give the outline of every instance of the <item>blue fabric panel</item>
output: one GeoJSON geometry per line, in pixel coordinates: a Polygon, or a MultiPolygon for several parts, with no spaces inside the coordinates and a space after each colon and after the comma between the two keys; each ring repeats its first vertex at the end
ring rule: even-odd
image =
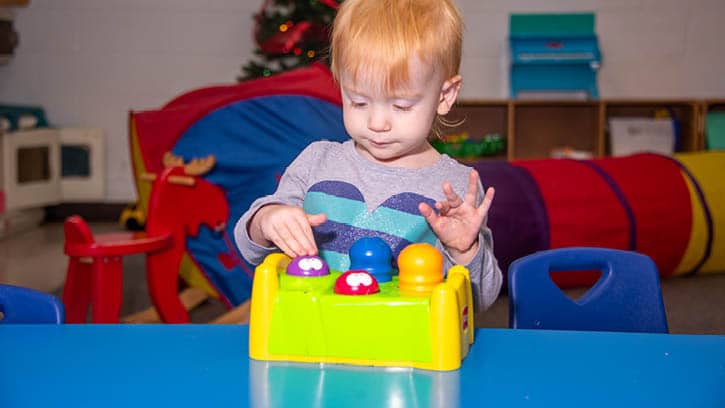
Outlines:
{"type": "Polygon", "coordinates": [[[204,177],[225,191],[230,210],[225,237],[203,228],[199,236],[187,238],[187,246],[193,258],[209,278],[216,289],[235,306],[249,299],[253,267],[244,261],[233,242],[233,229],[238,219],[256,198],[273,192],[282,173],[289,164],[309,143],[319,140],[345,141],[349,138],[343,126],[341,108],[334,104],[311,97],[295,95],[276,95],[243,100],[229,104],[212,111],[197,121],[182,134],[174,148],[174,153],[187,159],[202,157],[212,154],[217,158],[215,168],[204,177]]]}

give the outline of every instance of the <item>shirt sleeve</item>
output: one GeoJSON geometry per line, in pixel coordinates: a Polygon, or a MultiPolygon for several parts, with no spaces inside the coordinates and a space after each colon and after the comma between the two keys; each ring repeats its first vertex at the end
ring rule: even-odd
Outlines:
{"type": "Polygon", "coordinates": [[[287,168],[281,178],[277,189],[273,194],[261,197],[254,201],[246,212],[240,218],[237,222],[234,229],[234,237],[237,247],[244,258],[253,265],[259,265],[269,253],[280,251],[275,247],[265,247],[253,242],[249,236],[248,224],[259,209],[265,205],[276,204],[292,205],[302,207],[308,180],[310,166],[316,162],[317,152],[317,144],[313,143],[303,150],[287,168]]]}

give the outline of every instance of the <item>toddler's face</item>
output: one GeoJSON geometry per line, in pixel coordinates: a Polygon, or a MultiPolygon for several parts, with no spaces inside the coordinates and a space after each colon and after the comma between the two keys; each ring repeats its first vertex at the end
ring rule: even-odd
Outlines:
{"type": "Polygon", "coordinates": [[[342,92],[344,124],[347,131],[356,143],[356,147],[363,156],[374,162],[398,167],[415,168],[431,164],[439,157],[427,141],[434,120],[441,103],[443,80],[430,65],[413,58],[409,65],[409,80],[407,86],[394,92],[390,95],[380,91],[381,86],[372,86],[367,83],[355,83],[344,71],[340,78],[342,92]]]}

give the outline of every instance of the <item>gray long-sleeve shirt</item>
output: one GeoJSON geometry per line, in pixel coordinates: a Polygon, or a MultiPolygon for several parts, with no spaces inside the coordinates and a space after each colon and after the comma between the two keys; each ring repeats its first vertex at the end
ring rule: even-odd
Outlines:
{"type": "MultiPolygon", "coordinates": [[[[456,263],[441,244],[417,209],[420,202],[425,201],[432,206],[437,201],[446,200],[442,188],[444,181],[448,181],[456,193],[463,197],[467,189],[470,169],[445,155],[432,165],[414,169],[393,167],[371,162],[358,154],[352,141],[342,143],[322,141],[310,144],[290,165],[283,175],[275,193],[256,200],[237,222],[234,232],[236,242],[243,256],[252,264],[259,264],[267,254],[279,249],[262,247],[249,239],[247,226],[251,218],[262,206],[275,203],[299,206],[309,213],[325,213],[329,221],[313,229],[320,254],[332,269],[343,271],[349,267],[348,249],[355,240],[364,236],[380,236],[391,246],[394,256],[406,245],[412,242],[428,242],[435,245],[444,255],[444,271],[456,263]]],[[[494,257],[491,232],[484,222],[479,235],[479,251],[466,266],[470,273],[476,311],[482,311],[489,307],[498,296],[502,282],[502,274],[494,257]]],[[[482,201],[483,192],[479,181],[478,205],[482,201]]]]}

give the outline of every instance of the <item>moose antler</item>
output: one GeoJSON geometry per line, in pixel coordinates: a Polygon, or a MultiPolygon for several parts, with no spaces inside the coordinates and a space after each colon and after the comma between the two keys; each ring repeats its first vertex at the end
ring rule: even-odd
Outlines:
{"type": "Polygon", "coordinates": [[[211,154],[206,157],[194,159],[185,165],[184,166],[184,170],[187,175],[195,176],[199,176],[204,174],[208,172],[215,164],[215,157],[211,154]]]}
{"type": "Polygon", "coordinates": [[[176,155],[169,151],[168,151],[164,153],[162,160],[164,167],[168,167],[183,166],[184,164],[184,159],[181,157],[176,155]]]}
{"type": "MultiPolygon", "coordinates": [[[[174,184],[193,186],[195,183],[194,178],[188,176],[199,176],[208,172],[215,164],[215,158],[211,154],[206,157],[194,159],[185,165],[182,157],[176,155],[169,151],[165,153],[162,158],[162,162],[165,167],[170,167],[183,166],[185,175],[186,176],[174,175],[169,176],[168,181],[174,184]]],[[[156,179],[156,174],[150,173],[145,173],[141,175],[141,180],[152,181],[156,179]]]]}

